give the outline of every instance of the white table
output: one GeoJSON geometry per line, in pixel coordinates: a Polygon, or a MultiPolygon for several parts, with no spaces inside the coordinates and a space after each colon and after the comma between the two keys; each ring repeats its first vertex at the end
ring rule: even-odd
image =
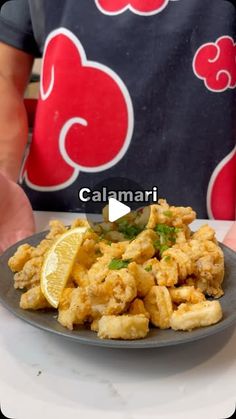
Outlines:
{"type": "MultiPolygon", "coordinates": [[[[0,403],[4,414],[9,418],[22,419],[135,419],[186,419],[222,419],[231,416],[235,408],[236,398],[236,334],[233,328],[214,336],[191,344],[153,350],[122,350],[91,347],[78,344],[36,329],[16,318],[0,305],[0,403]]],[[[45,229],[50,218],[59,218],[68,223],[75,215],[69,214],[43,213],[39,212],[36,216],[38,230],[45,229]]],[[[209,223],[216,228],[218,239],[222,240],[231,222],[214,222],[209,223]]],[[[193,229],[203,222],[197,221],[193,229]]]]}

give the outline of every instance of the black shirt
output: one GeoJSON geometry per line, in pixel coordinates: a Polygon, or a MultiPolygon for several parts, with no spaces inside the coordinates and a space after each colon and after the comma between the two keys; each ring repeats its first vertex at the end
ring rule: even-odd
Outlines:
{"type": "Polygon", "coordinates": [[[23,186],[30,198],[35,209],[66,211],[84,211],[77,198],[78,188],[92,185],[108,177],[125,176],[149,189],[154,185],[159,186],[159,195],[174,204],[194,206],[201,218],[208,216],[225,219],[234,219],[236,198],[235,115],[236,59],[236,7],[228,0],[109,0],[10,0],[2,7],[0,22],[0,40],[35,56],[44,55],[43,71],[33,140],[29,155],[22,171],[23,186]]]}

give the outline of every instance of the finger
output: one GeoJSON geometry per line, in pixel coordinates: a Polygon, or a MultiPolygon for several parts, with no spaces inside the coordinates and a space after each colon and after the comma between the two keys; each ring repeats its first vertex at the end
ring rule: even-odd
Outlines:
{"type": "Polygon", "coordinates": [[[0,250],[0,254],[4,252],[6,250],[11,246],[24,239],[30,236],[34,233],[34,229],[32,228],[33,229],[21,230],[17,231],[12,233],[10,233],[5,237],[1,237],[0,250]]]}
{"type": "Polygon", "coordinates": [[[223,243],[235,251],[236,251],[236,222],[234,222],[233,226],[231,228],[224,238],[223,243]]]}

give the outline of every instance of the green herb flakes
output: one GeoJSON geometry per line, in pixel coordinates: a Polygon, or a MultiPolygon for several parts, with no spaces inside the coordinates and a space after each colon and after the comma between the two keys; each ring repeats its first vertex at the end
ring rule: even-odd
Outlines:
{"type": "Polygon", "coordinates": [[[162,253],[170,247],[173,246],[176,242],[176,235],[180,229],[179,229],[175,227],[169,226],[165,224],[158,224],[155,228],[155,230],[158,234],[159,238],[154,242],[154,245],[155,249],[159,251],[160,256],[162,256],[162,253]]]}
{"type": "Polygon", "coordinates": [[[130,260],[126,260],[116,259],[114,257],[110,263],[108,267],[110,268],[108,269],[115,270],[119,270],[123,268],[127,268],[130,262],[131,262],[130,260]]]}
{"type": "Polygon", "coordinates": [[[118,231],[123,234],[126,239],[130,240],[136,237],[136,236],[144,229],[140,227],[132,224],[129,224],[126,220],[124,221],[120,221],[122,222],[118,223],[118,231]]]}

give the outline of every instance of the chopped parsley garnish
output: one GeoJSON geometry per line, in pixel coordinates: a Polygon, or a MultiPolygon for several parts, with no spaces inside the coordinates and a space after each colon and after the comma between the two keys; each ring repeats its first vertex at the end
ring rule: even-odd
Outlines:
{"type": "Polygon", "coordinates": [[[125,238],[130,240],[136,237],[143,229],[143,228],[133,224],[129,224],[128,221],[125,220],[118,223],[118,231],[123,234],[125,238]]]}
{"type": "Polygon", "coordinates": [[[159,238],[154,242],[154,245],[155,249],[159,251],[161,257],[163,252],[176,243],[176,234],[178,233],[179,229],[175,227],[169,226],[165,224],[158,224],[155,228],[155,230],[158,234],[159,238]]]}
{"type": "Polygon", "coordinates": [[[159,251],[159,252],[162,257],[162,253],[166,250],[169,249],[170,246],[169,246],[165,244],[161,244],[159,240],[156,240],[154,243],[154,245],[155,249],[159,251]]]}
{"type": "Polygon", "coordinates": [[[164,260],[167,262],[171,260],[171,256],[167,255],[169,256],[165,256],[164,260]]]}
{"type": "Polygon", "coordinates": [[[127,267],[131,261],[130,260],[126,260],[116,259],[114,257],[110,263],[108,267],[110,268],[108,269],[114,270],[118,270],[123,268],[127,268],[127,267]]]}
{"type": "Polygon", "coordinates": [[[152,265],[148,265],[145,267],[145,271],[150,272],[152,269],[152,265]]]}
{"type": "Polygon", "coordinates": [[[172,235],[178,231],[180,229],[176,229],[176,227],[173,227],[166,224],[157,224],[155,228],[156,232],[161,234],[168,235],[172,235]]]}

